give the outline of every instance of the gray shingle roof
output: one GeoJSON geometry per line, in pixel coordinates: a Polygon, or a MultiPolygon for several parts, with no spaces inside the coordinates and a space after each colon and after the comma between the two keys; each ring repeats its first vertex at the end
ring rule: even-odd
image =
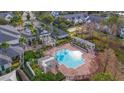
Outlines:
{"type": "Polygon", "coordinates": [[[7,16],[8,13],[0,13],[0,17],[4,17],[3,18],[7,16]]]}
{"type": "MultiPolygon", "coordinates": [[[[13,48],[15,47],[11,47],[6,49],[6,56],[11,57],[11,58],[14,57],[19,56],[21,54],[21,50],[20,53],[17,49],[17,51],[13,48]]],[[[3,51],[5,51],[4,49],[0,49],[0,52],[2,55],[3,51]]]]}
{"type": "Polygon", "coordinates": [[[17,39],[17,38],[10,36],[0,32],[0,43],[13,40],[17,39]]]}
{"type": "Polygon", "coordinates": [[[104,17],[93,15],[89,15],[86,13],[82,13],[78,14],[72,14],[64,15],[63,17],[67,19],[72,19],[77,18],[78,19],[82,17],[85,18],[89,16],[90,17],[86,20],[91,20],[91,22],[98,22],[102,19],[104,19],[104,17]]]}
{"type": "Polygon", "coordinates": [[[0,15],[4,15],[8,14],[12,15],[14,14],[10,11],[0,11],[0,15]]]}
{"type": "Polygon", "coordinates": [[[0,65],[2,65],[7,64],[12,62],[11,58],[5,55],[0,54],[0,65]]]}
{"type": "Polygon", "coordinates": [[[35,38],[36,35],[33,35],[31,31],[27,26],[24,30],[24,31],[21,32],[21,35],[26,38],[35,38]]]}
{"type": "Polygon", "coordinates": [[[100,16],[89,15],[89,20],[91,20],[91,22],[98,22],[103,19],[105,18],[100,16]]]}
{"type": "Polygon", "coordinates": [[[38,34],[40,35],[49,34],[49,32],[48,31],[43,29],[37,28],[38,34]]]}
{"type": "Polygon", "coordinates": [[[95,46],[95,44],[83,39],[77,37],[73,37],[74,40],[75,38],[75,40],[80,42],[81,43],[85,43],[91,46],[95,46]]]}
{"type": "Polygon", "coordinates": [[[70,19],[70,18],[77,17],[75,18],[82,17],[87,17],[88,14],[86,13],[81,13],[77,14],[71,14],[65,15],[62,17],[70,19]]]}
{"type": "Polygon", "coordinates": [[[11,26],[7,25],[0,25],[0,43],[4,42],[18,39],[18,38],[20,34],[21,33],[17,32],[15,28],[11,26]]]}
{"type": "Polygon", "coordinates": [[[58,28],[55,28],[54,26],[54,30],[51,34],[54,38],[58,38],[61,39],[69,36],[68,35],[65,31],[64,31],[58,28]],[[56,30],[56,31],[55,32],[55,30],[56,30]]]}
{"type": "Polygon", "coordinates": [[[0,65],[4,65],[9,63],[9,61],[2,58],[0,58],[0,65]]]}
{"type": "Polygon", "coordinates": [[[17,30],[13,28],[15,27],[8,26],[4,25],[6,26],[1,26],[0,24],[0,30],[3,30],[12,34],[17,35],[21,35],[19,33],[14,30],[17,30]]]}

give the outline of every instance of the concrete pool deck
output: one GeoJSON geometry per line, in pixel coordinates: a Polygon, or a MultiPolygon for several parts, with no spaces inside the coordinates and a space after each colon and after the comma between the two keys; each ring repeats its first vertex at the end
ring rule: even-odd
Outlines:
{"type": "Polygon", "coordinates": [[[97,66],[92,65],[92,62],[95,62],[95,55],[91,54],[92,53],[87,53],[80,49],[74,46],[73,47],[70,43],[66,43],[68,44],[65,44],[61,46],[52,48],[52,49],[46,51],[45,54],[46,56],[50,55],[48,56],[54,56],[55,52],[61,49],[68,49],[74,51],[79,51],[83,53],[83,55],[82,56],[85,61],[85,62],[86,63],[82,64],[76,68],[75,69],[71,68],[68,68],[64,65],[59,65],[58,70],[64,74],[64,75],[68,77],[83,76],[90,75],[90,74],[95,72],[97,68],[97,66]]]}

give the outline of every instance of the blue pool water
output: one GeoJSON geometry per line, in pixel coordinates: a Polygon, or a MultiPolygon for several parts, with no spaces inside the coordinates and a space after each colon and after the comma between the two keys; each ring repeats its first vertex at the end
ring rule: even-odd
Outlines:
{"type": "Polygon", "coordinates": [[[58,50],[55,54],[55,58],[59,64],[62,64],[69,68],[75,68],[84,63],[82,56],[82,53],[79,51],[73,51],[66,49],[61,49],[63,50],[58,50]]]}

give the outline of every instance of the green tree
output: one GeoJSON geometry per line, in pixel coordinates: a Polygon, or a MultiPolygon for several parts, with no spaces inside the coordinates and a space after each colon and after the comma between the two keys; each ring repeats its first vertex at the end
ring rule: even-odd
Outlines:
{"type": "Polygon", "coordinates": [[[27,61],[31,61],[31,60],[36,58],[35,52],[34,52],[30,50],[31,51],[26,51],[24,54],[24,61],[26,62],[27,61]]]}
{"type": "Polygon", "coordinates": [[[39,17],[40,21],[42,21],[47,24],[51,24],[54,20],[54,17],[50,14],[46,13],[48,14],[44,14],[39,17]]]}
{"type": "Polygon", "coordinates": [[[44,73],[40,72],[42,71],[38,69],[36,70],[35,68],[35,70],[36,74],[35,72],[36,76],[32,79],[34,80],[38,80],[39,82],[39,80],[44,81],[60,81],[64,79],[66,77],[60,72],[59,71],[56,75],[51,72],[44,73]]]}
{"type": "Polygon", "coordinates": [[[61,80],[65,79],[65,76],[60,72],[59,71],[56,75],[56,80],[60,81],[61,80]]]}
{"type": "Polygon", "coordinates": [[[28,24],[24,26],[28,28],[31,30],[32,35],[36,35],[36,30],[33,26],[32,24],[28,24]]]}
{"type": "Polygon", "coordinates": [[[119,18],[118,15],[115,15],[113,14],[109,16],[108,18],[109,19],[103,20],[103,24],[106,25],[108,25],[111,30],[111,32],[113,35],[117,35],[118,31],[119,22],[119,18]]]}
{"type": "Polygon", "coordinates": [[[110,73],[106,73],[100,72],[102,73],[98,73],[93,76],[91,80],[100,81],[109,81],[114,80],[112,75],[110,73]]]}
{"type": "Polygon", "coordinates": [[[22,37],[20,37],[19,40],[20,45],[24,47],[25,47],[26,42],[26,38],[22,37]]]}
{"type": "Polygon", "coordinates": [[[116,15],[110,15],[107,21],[110,25],[112,25],[118,22],[118,16],[116,15]]]}
{"type": "Polygon", "coordinates": [[[9,44],[7,42],[3,42],[0,46],[0,48],[2,48],[4,53],[6,54],[7,52],[7,48],[9,48],[9,44]]]}
{"type": "Polygon", "coordinates": [[[19,26],[17,27],[21,28],[23,24],[22,16],[20,12],[15,12],[15,14],[13,18],[11,19],[10,23],[15,26],[19,26]]]}
{"type": "Polygon", "coordinates": [[[30,20],[30,16],[28,12],[27,19],[28,20],[30,20]]]}
{"type": "Polygon", "coordinates": [[[53,73],[49,72],[48,72],[42,76],[45,76],[41,79],[43,80],[48,81],[54,81],[55,79],[55,75],[53,73]]]}
{"type": "Polygon", "coordinates": [[[43,49],[38,49],[36,52],[36,57],[39,58],[44,56],[44,52],[43,49]]]}

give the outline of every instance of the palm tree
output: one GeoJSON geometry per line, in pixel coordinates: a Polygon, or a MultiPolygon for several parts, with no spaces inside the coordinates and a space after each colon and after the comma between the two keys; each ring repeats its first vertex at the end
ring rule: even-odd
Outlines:
{"type": "Polygon", "coordinates": [[[19,29],[20,31],[23,24],[22,16],[21,16],[20,12],[15,12],[15,16],[11,19],[11,23],[16,26],[20,28],[19,29]]]}
{"type": "Polygon", "coordinates": [[[24,48],[22,49],[25,49],[26,39],[24,37],[20,37],[19,40],[20,45],[24,48]]]}

